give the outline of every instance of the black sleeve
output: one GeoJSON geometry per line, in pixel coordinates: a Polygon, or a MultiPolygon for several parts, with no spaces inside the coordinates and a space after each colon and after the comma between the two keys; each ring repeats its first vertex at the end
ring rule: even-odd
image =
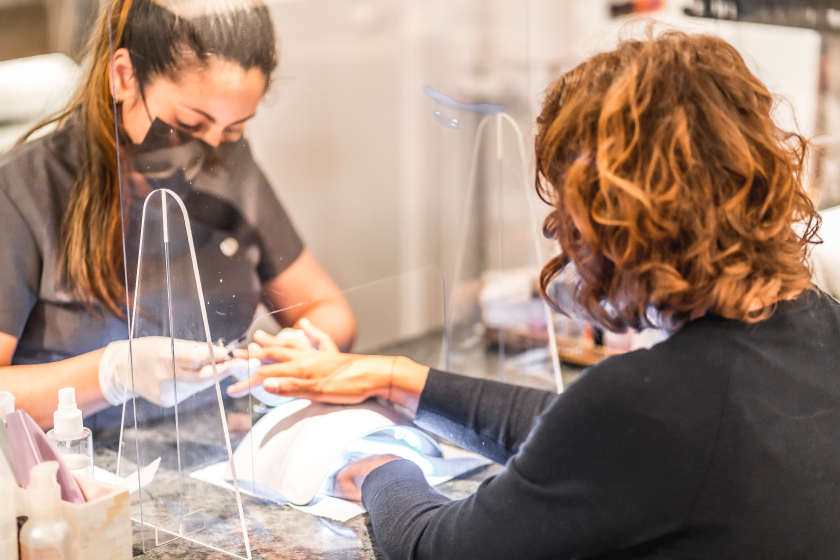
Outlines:
{"type": "Polygon", "coordinates": [[[536,419],[558,395],[549,392],[453,374],[431,369],[422,393],[414,423],[419,426],[443,437],[465,449],[475,452],[500,464],[504,464],[517,452],[529,433],[536,419]]]}
{"type": "Polygon", "coordinates": [[[418,467],[401,459],[375,469],[365,480],[362,490],[363,502],[369,513],[376,539],[388,559],[442,559],[583,558],[642,546],[679,531],[690,515],[713,453],[718,424],[725,400],[691,383],[673,387],[673,368],[668,376],[651,371],[614,371],[596,366],[567,388],[541,417],[518,453],[499,475],[485,480],[471,497],[453,502],[428,486],[418,467]]]}
{"type": "Polygon", "coordinates": [[[40,278],[41,262],[40,252],[31,231],[16,207],[4,191],[0,188],[0,245],[3,249],[5,258],[0,270],[0,332],[13,336],[19,339],[31,312],[37,302],[40,278]]]}

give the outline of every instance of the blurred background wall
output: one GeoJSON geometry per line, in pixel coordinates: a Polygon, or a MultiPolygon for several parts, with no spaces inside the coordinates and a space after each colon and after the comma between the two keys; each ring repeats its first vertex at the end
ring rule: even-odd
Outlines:
{"type": "MultiPolygon", "coordinates": [[[[452,286],[456,267],[465,288],[487,268],[537,267],[552,249],[543,241],[537,256],[533,240],[547,208],[534,195],[531,171],[533,124],[546,85],[590,54],[611,47],[619,36],[640,33],[643,25],[628,26],[626,12],[653,7],[649,16],[681,28],[721,34],[741,51],[753,71],[788,102],[778,110],[779,123],[811,136],[826,133],[812,163],[809,185],[823,206],[840,202],[840,156],[834,138],[840,138],[840,44],[830,31],[688,17],[684,9],[698,9],[695,2],[633,2],[561,0],[269,0],[283,55],[269,94],[247,132],[256,156],[313,253],[343,288],[351,288],[403,273],[403,277],[348,295],[360,320],[360,348],[376,346],[436,328],[442,324],[442,291],[430,291],[417,283],[432,276],[405,273],[428,267],[440,271],[452,286]],[[428,87],[458,102],[503,105],[524,134],[521,144],[512,127],[505,125],[500,141],[495,117],[484,126],[481,146],[475,150],[482,115],[442,104],[423,92],[428,87]],[[474,193],[466,197],[473,155],[477,154],[474,193]],[[461,236],[468,251],[459,267],[456,263],[461,236]]],[[[0,61],[0,87],[0,150],[6,149],[27,123],[61,105],[78,81],[84,46],[100,2],[96,0],[0,0],[0,61]],[[49,58],[54,68],[47,79],[33,64],[44,59],[13,60],[56,52],[68,58],[49,58]],[[38,89],[44,97],[33,108],[16,101],[28,87],[38,89]]],[[[738,13],[722,10],[722,18],[738,13]]]]}

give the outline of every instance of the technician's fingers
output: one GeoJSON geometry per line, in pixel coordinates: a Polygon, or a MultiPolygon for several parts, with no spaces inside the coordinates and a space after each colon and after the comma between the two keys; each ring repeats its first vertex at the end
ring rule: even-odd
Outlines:
{"type": "MultiPolygon", "coordinates": [[[[237,360],[229,360],[222,363],[217,363],[215,372],[219,377],[220,380],[224,379],[231,375],[235,367],[243,367],[242,363],[237,360]]],[[[213,365],[209,364],[202,367],[199,371],[198,377],[202,379],[210,378],[214,377],[213,365]]],[[[243,366],[247,369],[247,362],[243,366]]]]}
{"type": "Polygon", "coordinates": [[[298,323],[301,329],[313,340],[317,343],[319,350],[323,352],[337,353],[341,352],[330,336],[316,327],[306,318],[302,318],[298,323]]]}
{"type": "Polygon", "coordinates": [[[259,330],[254,333],[254,341],[262,347],[275,347],[288,348],[300,350],[312,350],[312,346],[307,342],[293,336],[273,336],[261,330],[259,330]]]}
{"type": "MultiPolygon", "coordinates": [[[[266,361],[279,362],[286,362],[292,360],[301,356],[302,351],[296,349],[278,346],[267,346],[261,347],[255,344],[251,344],[247,350],[243,349],[235,351],[234,356],[240,358],[254,358],[266,361]]],[[[307,351],[312,352],[311,348],[307,351]]]]}
{"type": "MultiPolygon", "coordinates": [[[[206,342],[201,342],[188,340],[174,339],[175,364],[180,368],[187,369],[198,369],[211,362],[211,355],[206,342]]],[[[215,346],[211,346],[215,360],[218,363],[229,360],[229,357],[223,348],[215,346]]],[[[161,337],[163,341],[161,351],[165,353],[172,351],[172,344],[171,339],[161,337]]]]}

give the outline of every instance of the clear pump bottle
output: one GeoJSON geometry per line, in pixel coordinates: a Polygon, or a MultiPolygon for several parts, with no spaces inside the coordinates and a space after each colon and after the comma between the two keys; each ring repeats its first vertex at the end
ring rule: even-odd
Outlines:
{"type": "Polygon", "coordinates": [[[58,409],[54,414],[54,427],[46,435],[71,471],[75,474],[93,477],[93,443],[91,430],[83,426],[82,413],[76,406],[75,397],[75,391],[72,387],[59,390],[59,402],[58,409]]]}
{"type": "Polygon", "coordinates": [[[20,540],[21,560],[71,560],[73,556],[72,530],[62,514],[61,489],[56,479],[59,464],[54,461],[48,461],[34,466],[31,471],[31,482],[27,490],[29,518],[21,529],[20,540]]]}

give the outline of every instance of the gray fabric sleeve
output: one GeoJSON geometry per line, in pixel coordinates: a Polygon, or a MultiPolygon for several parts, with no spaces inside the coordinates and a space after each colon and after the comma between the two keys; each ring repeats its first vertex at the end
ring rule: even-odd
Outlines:
{"type": "Polygon", "coordinates": [[[265,175],[254,159],[248,143],[244,141],[238,148],[235,157],[240,158],[240,176],[235,179],[251,185],[243,190],[252,199],[238,202],[247,208],[245,214],[252,217],[253,225],[259,234],[262,254],[257,271],[261,282],[265,283],[275,278],[295,262],[304,249],[304,245],[292,222],[265,175]]]}
{"type": "Polygon", "coordinates": [[[41,256],[34,238],[27,224],[19,211],[4,191],[0,188],[0,242],[5,258],[0,269],[0,332],[20,338],[29,316],[37,301],[40,280],[41,256]]]}

